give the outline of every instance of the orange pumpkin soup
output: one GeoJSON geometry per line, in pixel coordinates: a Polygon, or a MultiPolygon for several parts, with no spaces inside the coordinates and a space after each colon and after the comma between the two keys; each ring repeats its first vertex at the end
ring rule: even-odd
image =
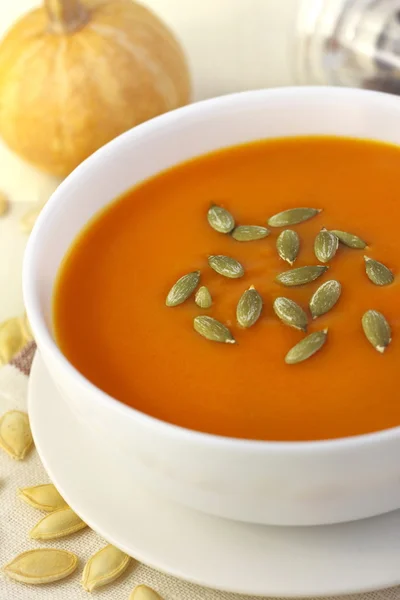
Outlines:
{"type": "Polygon", "coordinates": [[[399,193],[400,149],[394,146],[344,138],[306,137],[271,140],[225,149],[172,168],[135,187],[96,216],[81,233],[62,263],[54,291],[54,331],[59,347],[72,364],[94,384],[122,402],[159,419],[188,428],[219,435],[262,440],[310,440],[336,438],[380,430],[400,425],[400,402],[397,377],[400,364],[400,198],[399,193]],[[218,233],[208,224],[207,213],[212,202],[229,210],[238,224],[265,226],[270,215],[295,207],[315,207],[323,210],[317,216],[290,228],[300,235],[300,252],[293,267],[319,264],[314,252],[314,239],[321,229],[350,231],[368,242],[365,251],[340,245],[335,256],[327,263],[330,269],[315,281],[299,287],[284,287],[274,278],[291,267],[277,255],[276,240],[283,228],[272,228],[268,238],[240,243],[229,234],[218,233]],[[273,312],[274,299],[281,296],[294,300],[308,313],[308,334],[328,328],[327,342],[314,356],[298,364],[285,364],[285,355],[305,334],[284,324],[273,312]],[[171,287],[182,275],[200,270],[200,285],[208,286],[214,302],[210,308],[198,308],[193,295],[177,307],[166,306],[165,299],[171,287]],[[364,335],[361,318],[370,309],[382,312],[391,326],[392,340],[384,353],[377,352],[364,335]],[[334,279],[341,283],[343,293],[335,306],[326,314],[312,321],[308,307],[309,299],[323,282],[334,279]],[[253,284],[263,299],[262,315],[251,328],[243,328],[236,322],[236,308],[242,293],[253,284]],[[194,330],[193,321],[198,315],[208,315],[228,326],[237,343],[225,344],[205,339],[194,330]],[[209,255],[227,255],[241,261],[245,274],[231,280],[215,272],[208,264],[209,255]],[[366,275],[364,254],[386,265],[394,273],[394,282],[384,286],[374,285],[366,275]]]}

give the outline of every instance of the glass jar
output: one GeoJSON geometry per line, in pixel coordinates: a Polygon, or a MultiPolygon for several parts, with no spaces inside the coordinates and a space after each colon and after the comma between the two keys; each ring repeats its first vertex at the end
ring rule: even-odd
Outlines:
{"type": "Polygon", "coordinates": [[[299,9],[297,24],[295,77],[299,84],[323,84],[349,86],[373,89],[400,94],[400,0],[302,0],[299,9]]]}

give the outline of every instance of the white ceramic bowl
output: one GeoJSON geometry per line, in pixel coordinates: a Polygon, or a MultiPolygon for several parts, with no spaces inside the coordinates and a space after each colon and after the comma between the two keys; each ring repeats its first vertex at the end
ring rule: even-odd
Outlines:
{"type": "Polygon", "coordinates": [[[198,433],[167,424],[127,407],[103,393],[76,371],[60,352],[52,337],[51,314],[53,284],[61,260],[77,233],[99,209],[139,181],[189,158],[223,147],[257,139],[308,134],[329,134],[377,139],[400,144],[400,100],[396,97],[368,91],[334,88],[284,88],[241,93],[195,104],[154,119],[122,135],[98,151],[75,170],[58,188],[44,209],[31,235],[25,257],[23,280],[25,301],[29,319],[41,354],[53,379],[69,406],[87,426],[102,436],[116,460],[139,463],[150,486],[181,503],[208,513],[237,520],[266,524],[293,525],[325,524],[363,518],[400,508],[400,428],[357,437],[318,442],[277,443],[236,440],[198,433]]]}

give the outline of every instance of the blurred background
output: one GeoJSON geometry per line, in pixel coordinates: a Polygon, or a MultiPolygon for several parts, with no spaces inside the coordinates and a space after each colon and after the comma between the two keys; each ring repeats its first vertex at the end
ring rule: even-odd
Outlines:
{"type": "MultiPolygon", "coordinates": [[[[312,84],[329,84],[371,88],[396,93],[400,91],[399,79],[400,59],[400,0],[142,0],[142,4],[153,10],[173,31],[187,56],[193,86],[192,99],[197,100],[243,90],[267,87],[312,84]]],[[[2,294],[0,305],[0,321],[23,312],[21,288],[21,267],[23,253],[31,225],[38,211],[58,184],[60,178],[41,172],[15,155],[0,140],[0,190],[10,201],[10,210],[0,221],[0,287],[2,294]]],[[[0,3],[0,37],[4,34],[20,16],[39,4],[38,0],[20,0],[11,3],[4,0],[0,3]]]]}

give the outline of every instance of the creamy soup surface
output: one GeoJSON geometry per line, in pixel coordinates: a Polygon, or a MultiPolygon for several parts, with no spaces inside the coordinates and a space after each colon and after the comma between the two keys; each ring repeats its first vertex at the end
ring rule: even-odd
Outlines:
{"type": "Polygon", "coordinates": [[[400,198],[399,193],[400,149],[394,146],[343,138],[307,137],[271,140],[225,149],[177,166],[131,189],[101,212],[81,232],[62,263],[54,292],[54,329],[57,343],[70,362],[93,383],[116,399],[154,417],[184,427],[223,436],[262,440],[318,440],[362,434],[400,425],[400,401],[396,389],[400,358],[400,198]],[[265,226],[270,215],[295,207],[315,207],[323,210],[318,216],[292,227],[302,240],[299,255],[293,267],[319,264],[314,253],[314,238],[323,227],[351,232],[368,241],[365,251],[340,246],[326,273],[316,281],[300,287],[285,288],[274,280],[278,274],[292,268],[277,255],[276,240],[283,228],[272,228],[268,238],[240,243],[230,235],[216,232],[208,223],[207,212],[213,203],[230,210],[237,224],[265,226]],[[308,333],[329,328],[325,346],[307,361],[290,366],[284,361],[287,351],[306,335],[282,323],[273,312],[273,300],[280,296],[292,299],[308,311],[309,298],[323,282],[333,279],[342,283],[342,295],[333,310],[309,323],[308,333]],[[208,286],[213,298],[212,308],[202,309],[195,305],[194,295],[177,307],[166,307],[165,299],[172,285],[184,274],[200,269],[202,285],[208,286]],[[392,342],[382,355],[366,340],[361,324],[362,314],[371,308],[383,312],[392,329],[392,342]],[[265,302],[260,319],[251,327],[245,330],[236,323],[236,307],[241,294],[253,284],[265,302]],[[193,330],[193,318],[204,313],[227,325],[238,343],[226,344],[206,340],[193,330]],[[207,260],[209,255],[227,255],[240,261],[246,271],[242,278],[228,279],[211,270],[207,260]],[[374,285],[365,275],[364,254],[387,265],[396,276],[392,285],[374,285]]]}

